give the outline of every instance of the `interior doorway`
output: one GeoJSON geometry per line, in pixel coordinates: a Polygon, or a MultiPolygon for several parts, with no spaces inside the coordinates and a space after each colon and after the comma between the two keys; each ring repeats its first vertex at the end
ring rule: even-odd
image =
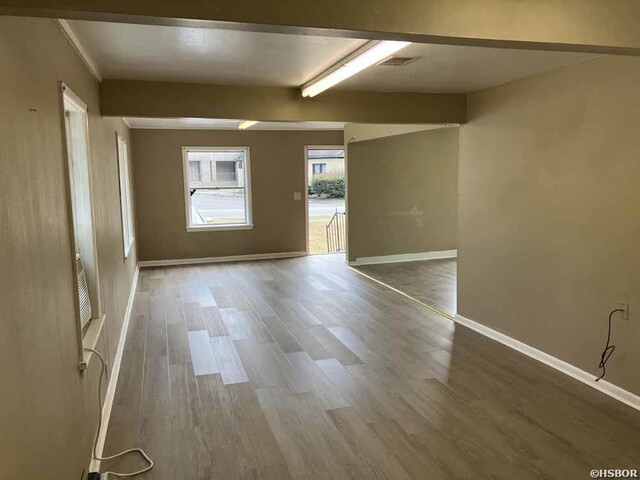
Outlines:
{"type": "Polygon", "coordinates": [[[341,146],[306,146],[305,151],[305,172],[307,189],[306,200],[306,214],[307,254],[323,254],[344,253],[346,249],[346,225],[345,194],[346,183],[345,172],[345,148],[341,146]]]}
{"type": "Polygon", "coordinates": [[[356,270],[381,283],[404,294],[449,318],[453,318],[457,311],[457,245],[459,128],[455,126],[438,127],[427,125],[416,125],[356,126],[352,124],[345,129],[345,137],[350,139],[348,144],[349,192],[349,237],[348,262],[356,270]]]}

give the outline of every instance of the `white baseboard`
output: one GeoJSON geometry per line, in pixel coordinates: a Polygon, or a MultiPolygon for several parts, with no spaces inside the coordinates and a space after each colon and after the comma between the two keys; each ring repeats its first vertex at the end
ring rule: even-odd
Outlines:
{"type": "Polygon", "coordinates": [[[395,263],[428,260],[453,258],[457,258],[457,249],[452,250],[438,251],[401,254],[383,256],[365,257],[360,257],[355,260],[348,263],[349,266],[355,266],[377,264],[395,263]]]}
{"type": "Polygon", "coordinates": [[[307,252],[282,252],[278,253],[258,254],[239,255],[219,257],[192,258],[160,260],[142,261],[138,262],[140,267],[170,266],[183,265],[216,263],[259,260],[289,258],[307,256],[307,252]]]}
{"type": "Polygon", "coordinates": [[[640,396],[634,394],[604,380],[595,381],[595,375],[557,358],[486,326],[460,315],[456,315],[455,322],[465,326],[477,332],[501,343],[519,352],[543,363],[599,391],[637,410],[640,410],[640,396]]]}
{"type": "MultiPolygon", "coordinates": [[[[136,265],[128,300],[121,329],[120,336],[115,358],[113,364],[109,370],[109,381],[102,409],[102,427],[100,432],[98,432],[98,440],[96,446],[96,455],[102,458],[108,429],[121,364],[129,324],[136,291],[139,273],[139,266],[136,265]]],[[[92,458],[89,471],[94,472],[99,471],[101,462],[92,458]]]]}

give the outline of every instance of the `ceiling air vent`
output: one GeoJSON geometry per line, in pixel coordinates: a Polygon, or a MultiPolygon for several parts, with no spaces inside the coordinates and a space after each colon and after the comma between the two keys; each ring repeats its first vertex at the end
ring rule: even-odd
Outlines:
{"type": "Polygon", "coordinates": [[[407,65],[417,60],[420,57],[408,57],[392,56],[379,63],[378,66],[397,67],[402,67],[407,65]]]}

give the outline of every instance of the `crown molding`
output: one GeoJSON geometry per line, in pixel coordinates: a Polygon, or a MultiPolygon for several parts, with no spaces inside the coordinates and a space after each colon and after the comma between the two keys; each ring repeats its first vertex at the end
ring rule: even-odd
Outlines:
{"type": "Polygon", "coordinates": [[[102,77],[98,68],[93,60],[69,24],[67,20],[61,19],[56,19],[56,21],[68,40],[79,55],[91,73],[98,82],[102,82],[102,77]]]}

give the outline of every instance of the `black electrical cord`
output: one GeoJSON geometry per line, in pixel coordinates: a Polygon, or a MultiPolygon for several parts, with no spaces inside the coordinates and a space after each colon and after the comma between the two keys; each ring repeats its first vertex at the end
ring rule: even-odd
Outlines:
{"type": "Polygon", "coordinates": [[[615,345],[610,345],[611,336],[612,320],[612,316],[617,312],[624,312],[623,309],[618,308],[610,312],[608,322],[608,332],[606,345],[601,355],[601,359],[599,365],[602,370],[601,375],[594,381],[599,381],[605,376],[606,372],[605,366],[607,362],[613,353],[615,349],[615,345]]]}

